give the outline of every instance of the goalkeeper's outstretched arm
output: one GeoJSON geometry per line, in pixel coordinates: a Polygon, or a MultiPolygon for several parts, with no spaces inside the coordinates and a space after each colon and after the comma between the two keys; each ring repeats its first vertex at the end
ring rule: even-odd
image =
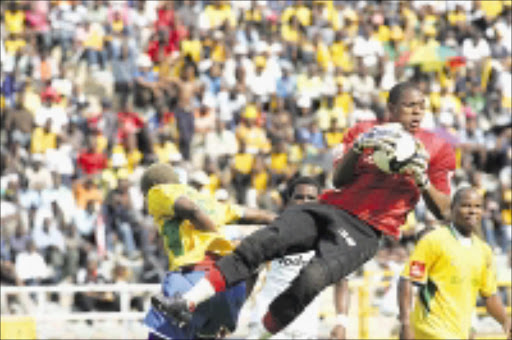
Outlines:
{"type": "Polygon", "coordinates": [[[430,211],[435,215],[437,219],[448,221],[450,217],[450,196],[445,194],[437,189],[433,185],[429,185],[422,190],[422,195],[425,202],[430,211]]]}
{"type": "Polygon", "coordinates": [[[333,184],[335,188],[340,188],[348,183],[352,182],[354,177],[354,169],[357,162],[359,158],[359,153],[355,152],[354,150],[350,149],[342,158],[339,162],[336,163],[333,176],[333,184]]]}

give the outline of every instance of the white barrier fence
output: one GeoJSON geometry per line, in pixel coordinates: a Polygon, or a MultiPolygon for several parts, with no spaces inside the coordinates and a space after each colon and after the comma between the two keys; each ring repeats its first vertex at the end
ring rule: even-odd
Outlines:
{"type": "MultiPolygon", "coordinates": [[[[22,315],[16,314],[17,317],[29,316],[39,320],[105,320],[109,319],[126,320],[134,320],[143,319],[145,312],[130,312],[130,300],[133,295],[143,295],[148,297],[152,294],[159,292],[161,288],[160,284],[96,284],[94,285],[70,285],[48,286],[38,286],[22,287],[2,286],[0,290],[1,301],[6,301],[7,295],[19,295],[36,294],[37,298],[37,306],[34,313],[22,315]],[[60,296],[73,294],[80,292],[96,292],[115,293],[119,294],[120,302],[120,312],[72,312],[60,314],[55,314],[45,313],[48,300],[48,294],[53,293],[59,294],[60,296]]],[[[150,301],[147,298],[145,302],[147,308],[150,301]]],[[[9,314],[2,314],[2,317],[9,316],[9,314]]]]}

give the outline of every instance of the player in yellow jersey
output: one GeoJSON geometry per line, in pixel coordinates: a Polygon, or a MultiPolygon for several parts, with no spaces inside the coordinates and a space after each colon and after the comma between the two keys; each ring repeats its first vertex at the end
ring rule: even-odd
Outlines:
{"type": "Polygon", "coordinates": [[[439,228],[429,233],[420,240],[403,271],[398,287],[398,294],[401,328],[400,339],[468,339],[471,325],[471,317],[475,307],[478,293],[484,298],[487,311],[500,323],[510,339],[510,320],[507,316],[501,300],[496,294],[495,270],[493,264],[493,255],[490,247],[475,234],[475,230],[480,226],[482,213],[482,198],[475,189],[467,187],[458,190],[454,196],[451,207],[451,225],[439,228]],[[420,287],[414,310],[410,313],[412,301],[412,283],[420,287]]]}
{"type": "Polygon", "coordinates": [[[241,283],[209,303],[202,303],[197,306],[188,325],[179,325],[162,307],[166,297],[173,296],[177,293],[185,293],[200,279],[206,275],[216,259],[231,252],[234,247],[224,234],[223,225],[237,221],[253,223],[268,223],[276,217],[274,213],[219,202],[208,196],[200,193],[186,185],[178,184],[177,176],[170,165],[160,163],[149,166],[141,178],[141,189],[147,201],[148,212],[152,215],[159,227],[159,232],[163,237],[165,247],[169,257],[169,270],[162,285],[162,293],[152,297],[152,306],[144,321],[150,329],[150,339],[192,339],[208,337],[216,337],[224,330],[233,331],[236,325],[240,308],[245,300],[246,292],[245,283],[241,283]]]}

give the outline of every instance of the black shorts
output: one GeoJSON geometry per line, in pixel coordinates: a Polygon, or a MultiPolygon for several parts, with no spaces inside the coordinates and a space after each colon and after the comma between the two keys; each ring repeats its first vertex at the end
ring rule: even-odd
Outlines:
{"type": "Polygon", "coordinates": [[[329,284],[334,283],[357,269],[368,260],[374,256],[378,248],[382,233],[365,222],[343,210],[331,205],[320,203],[309,203],[289,207],[269,226],[259,230],[244,239],[231,255],[226,256],[219,261],[218,265],[226,280],[228,286],[243,280],[255,271],[261,263],[292,254],[313,250],[317,253],[314,258],[321,259],[327,265],[329,272],[329,284]]]}
{"type": "MultiPolygon", "coordinates": [[[[378,248],[382,234],[381,231],[376,229],[364,221],[346,211],[331,205],[320,203],[311,203],[294,207],[300,211],[309,214],[312,216],[318,231],[317,238],[313,248],[316,252],[316,257],[325,260],[329,270],[331,283],[338,282],[341,278],[345,277],[357,269],[374,256],[378,248]]],[[[306,228],[308,226],[300,227],[301,223],[299,220],[297,229],[306,228]]]]}

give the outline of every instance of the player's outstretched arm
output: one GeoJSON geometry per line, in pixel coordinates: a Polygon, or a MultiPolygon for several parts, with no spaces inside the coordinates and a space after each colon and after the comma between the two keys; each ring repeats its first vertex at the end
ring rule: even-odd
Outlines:
{"type": "Polygon", "coordinates": [[[333,184],[335,188],[340,188],[345,185],[353,181],[354,175],[354,169],[357,162],[359,158],[359,153],[355,152],[354,150],[350,149],[342,158],[339,162],[336,163],[333,176],[333,184]]]}
{"type": "Polygon", "coordinates": [[[440,191],[430,184],[422,190],[422,195],[425,202],[430,211],[435,215],[437,219],[448,221],[450,216],[450,196],[440,191]]]}
{"type": "Polygon", "coordinates": [[[400,330],[399,339],[414,339],[413,333],[410,324],[410,312],[412,304],[412,296],[413,292],[412,285],[411,281],[405,278],[401,277],[398,284],[398,296],[399,314],[400,330]]]}
{"type": "Polygon", "coordinates": [[[334,301],[336,313],[336,323],[331,331],[330,338],[333,339],[343,340],[346,339],[346,334],[348,322],[348,313],[349,307],[350,297],[349,293],[348,280],[342,279],[334,285],[334,301]]]}
{"type": "Polygon", "coordinates": [[[491,316],[498,322],[502,325],[504,331],[507,335],[509,340],[512,335],[511,322],[506,313],[505,307],[504,307],[500,298],[497,294],[494,294],[489,297],[485,298],[486,309],[491,316]]]}
{"type": "Polygon", "coordinates": [[[278,215],[270,211],[246,207],[244,210],[244,214],[238,222],[245,223],[264,224],[268,224],[272,222],[278,215]]]}
{"type": "Polygon", "coordinates": [[[175,216],[181,218],[189,220],[196,229],[203,231],[210,231],[214,232],[218,230],[217,229],[214,222],[210,219],[208,215],[199,208],[196,203],[187,198],[183,196],[177,199],[174,205],[175,216]]]}

